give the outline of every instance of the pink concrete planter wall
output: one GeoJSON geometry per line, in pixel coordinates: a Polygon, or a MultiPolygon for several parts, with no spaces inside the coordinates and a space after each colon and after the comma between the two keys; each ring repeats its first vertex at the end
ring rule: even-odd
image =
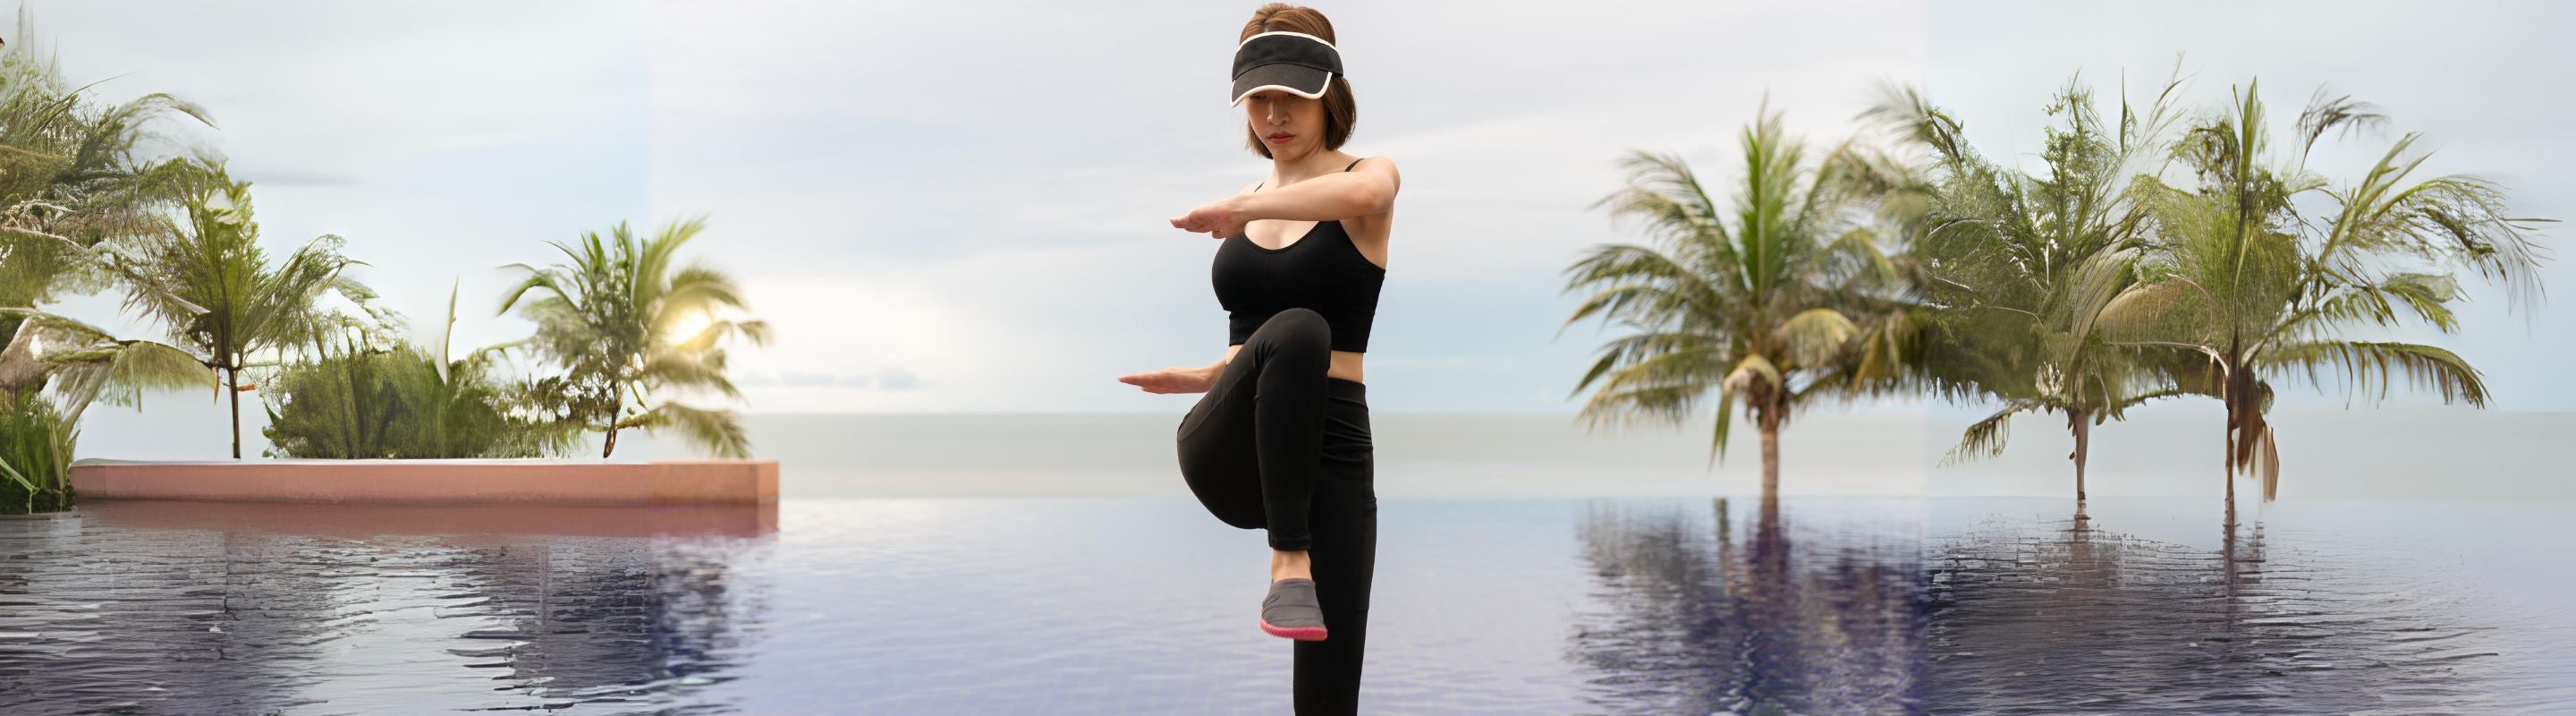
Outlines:
{"type": "Polygon", "coordinates": [[[89,458],[74,463],[69,477],[78,499],[140,499],[383,504],[497,504],[625,506],[696,504],[774,504],[778,496],[778,466],[775,460],[675,460],[644,462],[591,462],[535,459],[361,460],[123,461],[89,458]]]}
{"type": "Polygon", "coordinates": [[[478,504],[463,510],[454,505],[340,503],[328,507],[284,502],[227,502],[213,505],[203,501],[132,499],[84,501],[73,513],[92,524],[121,528],[295,534],[367,539],[383,535],[442,535],[446,544],[508,543],[517,535],[559,535],[613,537],[683,536],[755,537],[779,532],[779,504],[739,505],[579,506],[519,504],[478,504]]]}

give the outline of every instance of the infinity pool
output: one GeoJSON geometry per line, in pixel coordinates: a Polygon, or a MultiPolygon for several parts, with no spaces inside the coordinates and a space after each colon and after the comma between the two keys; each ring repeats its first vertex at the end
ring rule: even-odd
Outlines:
{"type": "MultiPolygon", "coordinates": [[[[1222,526],[1186,497],[1013,499],[791,499],[770,510],[480,509],[93,502],[68,515],[0,520],[0,712],[365,714],[539,709],[551,713],[1288,714],[1289,643],[1253,628],[1269,559],[1259,533],[1222,526]]],[[[2247,508],[2231,538],[2208,500],[2101,499],[2080,515],[2067,500],[1788,498],[1778,503],[1678,498],[1455,500],[1385,498],[1363,710],[1394,714],[2155,713],[2540,713],[2576,711],[2576,620],[2564,607],[2576,582],[2563,537],[2576,507],[2479,503],[2301,502],[2247,508]]]]}

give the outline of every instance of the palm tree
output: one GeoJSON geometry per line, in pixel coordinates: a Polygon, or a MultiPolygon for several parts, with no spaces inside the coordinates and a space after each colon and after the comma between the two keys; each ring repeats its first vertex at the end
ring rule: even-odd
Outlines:
{"type": "MultiPolygon", "coordinates": [[[[166,94],[152,93],[112,106],[98,106],[86,93],[95,85],[74,87],[63,80],[53,59],[36,48],[32,19],[20,8],[17,41],[0,44],[0,306],[31,309],[53,301],[60,292],[89,292],[125,278],[118,265],[101,259],[107,242],[141,236],[152,231],[152,215],[176,197],[167,169],[137,156],[136,145],[151,134],[145,128],[158,119],[181,115],[211,125],[200,108],[166,94]]],[[[0,314],[0,341],[16,336],[22,314],[0,314]]]]}
{"type": "Polygon", "coordinates": [[[2141,278],[2106,305],[2102,319],[2113,344],[2161,347],[2205,356],[2205,374],[2226,405],[2225,458],[2229,522],[2234,522],[2234,477],[2240,472],[2259,474],[2266,501],[2277,495],[2279,460],[2275,433],[2266,418],[2276,377],[2303,375],[2320,386],[2332,374],[2351,392],[2376,386],[2381,396],[2397,381],[2434,388],[2446,403],[2458,399],[2482,408],[2490,395],[2477,370],[2451,351],[2428,344],[2346,339],[2352,328],[2396,326],[2407,314],[2446,334],[2458,328],[2450,304],[2462,297],[2454,266],[2506,284],[2513,305],[2540,295],[2536,269],[2545,256],[2529,235],[2539,220],[2510,217],[2500,186],[2472,175],[2447,175],[2408,184],[2408,177],[2427,157],[2407,154],[2418,134],[2404,134],[2356,183],[2341,189],[2304,167],[2307,154],[2324,135],[2377,125],[2386,119],[2367,104],[2319,92],[2296,121],[2300,150],[2286,161],[2270,156],[2266,116],[2251,82],[2225,113],[2191,127],[2175,153],[2198,177],[2198,191],[2148,185],[2160,230],[2157,250],[2140,266],[2141,278]],[[2313,191],[2332,203],[2333,212],[2306,216],[2293,200],[2313,191]]]}
{"type": "Polygon", "coordinates": [[[1874,117],[1932,154],[1931,195],[1919,235],[1910,243],[1924,270],[1921,294],[1938,309],[1928,327],[1925,369],[1935,390],[1954,399],[1992,397],[2002,408],[1970,426],[1943,462],[2002,454],[2014,415],[2031,412],[2062,413],[2072,438],[2076,498],[2085,499],[2085,470],[2091,429],[2145,401],[2185,393],[2126,349],[2105,345],[2093,325],[2106,301],[2132,281],[2132,268],[2154,227],[2148,207],[2132,189],[2131,178],[2162,172],[2145,164],[2162,157],[2181,78],[2176,74],[2141,114],[2122,99],[2119,126],[2111,127],[2094,111],[2091,90],[2072,77],[2046,107],[2059,123],[2047,128],[2043,173],[2032,174],[1990,161],[1968,144],[1959,121],[1910,88],[1891,88],[1864,116],[1874,117]]]}
{"type": "Polygon", "coordinates": [[[653,238],[640,241],[622,221],[605,237],[584,231],[579,247],[549,241],[571,261],[539,269],[520,262],[503,266],[528,274],[499,306],[504,315],[531,291],[542,292],[523,307],[522,315],[537,324],[537,332],[523,343],[562,363],[568,373],[546,386],[558,394],[560,414],[605,433],[602,457],[612,456],[619,431],[633,427],[653,431],[675,427],[720,457],[748,457],[749,443],[735,411],[697,408],[660,396],[668,389],[708,389],[739,400],[741,394],[725,375],[726,353],[720,344],[727,335],[738,335],[762,346],[771,338],[766,321],[720,317],[718,312],[748,310],[732,278],[698,263],[674,269],[675,251],[705,228],[704,216],[668,224],[653,238]]]}
{"type": "Polygon", "coordinates": [[[324,292],[335,292],[362,306],[376,294],[342,272],[349,266],[365,264],[341,255],[344,240],[335,235],[317,236],[273,268],[257,244],[258,226],[253,220],[249,182],[231,180],[220,162],[200,159],[184,162],[184,221],[166,221],[122,262],[135,268],[125,307],[159,319],[171,329],[172,342],[201,355],[206,365],[221,373],[230,399],[233,458],[241,457],[239,393],[253,388],[241,382],[242,370],[276,365],[276,361],[253,361],[254,354],[305,345],[353,323],[353,319],[317,305],[324,292]]]}
{"type": "Polygon", "coordinates": [[[1816,164],[1805,164],[1802,145],[1783,136],[1779,115],[1766,111],[1740,135],[1746,171],[1729,213],[1706,193],[1695,173],[1677,155],[1636,152],[1620,164],[1629,173],[1626,185],[1594,205],[1610,207],[1614,221],[1639,220],[1661,247],[1622,243],[1598,245],[1566,270],[1568,291],[1593,290],[1564,324],[1597,317],[1635,330],[1606,343],[1576,390],[1601,382],[1578,414],[1592,427],[1632,417],[1679,422],[1712,390],[1718,402],[1710,465],[1722,458],[1732,413],[1740,401],[1760,432],[1763,495],[1775,496],[1778,482],[1778,434],[1796,409],[1826,395],[1848,397],[1897,386],[1917,316],[1898,296],[1901,271],[1879,245],[1881,235],[1871,218],[1914,190],[1905,171],[1853,142],[1840,144],[1816,164]]]}

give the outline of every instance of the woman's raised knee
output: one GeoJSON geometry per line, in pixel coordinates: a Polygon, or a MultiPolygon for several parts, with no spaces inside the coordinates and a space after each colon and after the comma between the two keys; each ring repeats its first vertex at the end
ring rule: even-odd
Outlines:
{"type": "Polygon", "coordinates": [[[1284,346],[1316,346],[1329,351],[1331,336],[1331,326],[1318,311],[1302,307],[1293,307],[1279,311],[1266,320],[1256,332],[1284,346]]]}

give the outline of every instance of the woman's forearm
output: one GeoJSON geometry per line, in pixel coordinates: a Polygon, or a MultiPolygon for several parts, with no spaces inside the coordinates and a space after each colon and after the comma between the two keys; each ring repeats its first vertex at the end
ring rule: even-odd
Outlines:
{"type": "Polygon", "coordinates": [[[1389,208],[1394,194],[1385,179],[1372,173],[1340,172],[1305,179],[1286,186],[1234,196],[1228,199],[1234,212],[1246,220],[1276,219],[1299,221],[1319,221],[1382,213],[1389,208]]]}

